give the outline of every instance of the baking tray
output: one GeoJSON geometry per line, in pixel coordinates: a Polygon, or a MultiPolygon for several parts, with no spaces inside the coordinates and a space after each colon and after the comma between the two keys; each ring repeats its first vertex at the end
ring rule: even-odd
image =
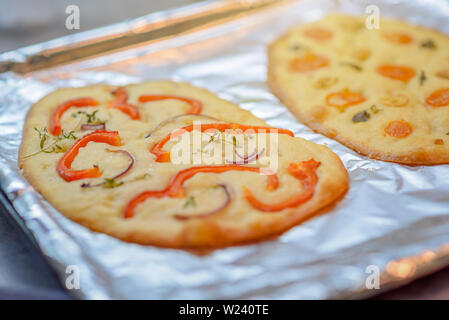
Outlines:
{"type": "Polygon", "coordinates": [[[6,195],[8,211],[38,247],[65,284],[67,266],[74,265],[80,269],[80,289],[70,291],[75,297],[93,299],[129,298],[170,299],[266,298],[271,299],[300,299],[364,298],[406,283],[449,264],[449,166],[412,167],[372,160],[357,154],[334,141],[313,132],[298,122],[268,90],[265,83],[266,63],[266,46],[293,25],[317,19],[327,12],[336,11],[364,14],[368,5],[377,5],[383,15],[404,19],[449,33],[449,3],[443,0],[392,1],[318,0],[253,1],[207,1],[179,9],[164,11],[121,23],[0,54],[0,185],[6,195]],[[224,98],[237,103],[267,121],[270,125],[289,128],[298,136],[327,145],[339,155],[348,169],[351,181],[350,191],[332,210],[288,231],[276,239],[257,244],[227,248],[203,253],[148,247],[125,243],[105,235],[92,232],[62,216],[34,191],[21,174],[16,162],[26,110],[37,100],[60,86],[80,86],[102,82],[119,85],[146,80],[163,78],[185,81],[207,88],[224,98]],[[375,270],[379,270],[379,289],[368,289],[365,281],[375,270]]]}

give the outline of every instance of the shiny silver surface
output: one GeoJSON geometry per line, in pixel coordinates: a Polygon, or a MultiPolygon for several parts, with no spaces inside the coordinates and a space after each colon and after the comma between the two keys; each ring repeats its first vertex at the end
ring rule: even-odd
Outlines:
{"type": "MultiPolygon", "coordinates": [[[[81,271],[81,289],[70,292],[80,298],[98,299],[119,298],[183,299],[253,299],[257,298],[298,299],[361,298],[409,281],[449,264],[449,165],[412,167],[372,160],[359,155],[336,142],[313,132],[298,122],[269,91],[265,83],[266,63],[266,45],[295,24],[316,19],[327,12],[335,10],[363,14],[368,3],[379,5],[382,14],[433,27],[449,34],[449,2],[443,0],[391,1],[356,1],[304,0],[300,1],[286,1],[260,11],[216,24],[210,23],[191,32],[65,65],[21,75],[9,72],[0,74],[0,183],[26,226],[64,283],[66,278],[66,265],[77,265],[81,271]],[[162,78],[185,81],[208,89],[242,106],[272,125],[292,129],[296,135],[328,146],[340,156],[350,173],[351,184],[349,192],[335,207],[274,239],[256,244],[198,253],[128,244],[102,234],[92,232],[62,216],[37,194],[20,173],[16,159],[26,112],[34,102],[56,88],[66,86],[81,86],[101,82],[121,84],[162,78]],[[366,268],[371,265],[378,267],[381,272],[380,290],[366,289],[366,268]]],[[[111,33],[137,29],[152,21],[149,17],[109,27],[111,33]]],[[[26,61],[26,50],[31,54],[38,52],[39,45],[29,49],[0,55],[0,60],[26,61]]],[[[187,12],[197,12],[217,4],[210,2],[203,5],[153,15],[154,19],[187,12]]],[[[66,45],[73,44],[73,38],[60,38],[57,44],[66,45]]],[[[85,36],[100,36],[102,31],[94,31],[85,36]]]]}

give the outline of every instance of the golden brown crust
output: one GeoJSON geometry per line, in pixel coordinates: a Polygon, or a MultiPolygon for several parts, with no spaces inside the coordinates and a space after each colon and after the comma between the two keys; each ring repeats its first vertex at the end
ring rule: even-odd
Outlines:
{"type": "MultiPolygon", "coordinates": [[[[232,190],[232,201],[230,207],[211,216],[180,221],[172,217],[173,211],[182,208],[183,199],[167,199],[147,200],[139,206],[133,218],[124,219],[123,214],[127,203],[142,191],[163,189],[175,173],[192,165],[176,165],[155,162],[154,157],[148,150],[153,143],[175,128],[186,125],[181,122],[165,128],[147,140],[143,138],[147,132],[162,120],[185,109],[185,105],[173,101],[146,105],[138,102],[137,97],[142,94],[176,94],[200,100],[203,104],[204,113],[226,122],[236,122],[255,125],[266,125],[263,121],[254,117],[251,113],[217,97],[209,92],[189,85],[166,81],[137,84],[124,87],[129,94],[129,102],[137,105],[142,115],[142,119],[132,121],[117,111],[105,108],[111,99],[111,86],[94,86],[82,88],[70,88],[58,90],[43,98],[30,109],[26,119],[22,144],[19,153],[19,163],[25,177],[39,193],[62,214],[94,231],[101,232],[128,242],[174,248],[214,248],[245,243],[262,239],[274,234],[278,234],[294,226],[317,213],[321,209],[334,202],[344,194],[348,187],[348,174],[339,158],[327,148],[304,140],[283,135],[279,136],[280,159],[280,189],[271,193],[260,187],[267,178],[253,173],[228,172],[219,175],[209,174],[198,175],[186,182],[186,191],[190,193],[217,182],[227,184],[232,190]],[[134,167],[122,180],[127,182],[122,186],[110,189],[96,188],[84,189],[79,186],[84,182],[99,183],[102,178],[65,182],[56,173],[56,164],[63,153],[42,153],[29,157],[38,147],[39,140],[34,129],[47,126],[50,115],[59,102],[81,96],[91,96],[100,101],[100,107],[87,107],[87,111],[99,109],[98,116],[106,120],[107,130],[119,130],[123,143],[120,148],[132,153],[136,160],[134,167]],[[252,208],[243,197],[241,189],[245,186],[269,200],[276,201],[289,192],[293,195],[302,189],[292,177],[289,181],[285,169],[289,162],[307,160],[311,158],[322,162],[317,172],[319,181],[313,198],[296,208],[270,213],[262,213],[252,208]],[[149,178],[136,179],[149,172],[149,178]]],[[[91,143],[81,150],[74,163],[75,167],[84,168],[97,162],[106,178],[124,166],[124,160],[106,153],[104,144],[91,143]]],[[[70,116],[72,109],[62,120],[63,129],[69,130],[74,120],[70,116]]],[[[74,131],[78,137],[85,134],[79,130],[74,131]]]]}
{"type": "MultiPolygon", "coordinates": [[[[395,138],[390,137],[383,132],[386,120],[382,122],[382,117],[388,118],[388,112],[399,112],[391,107],[383,106],[376,95],[382,95],[381,89],[374,93],[358,108],[348,107],[342,114],[350,112],[354,113],[363,109],[368,110],[371,105],[375,104],[383,109],[381,116],[377,115],[373,117],[379,122],[378,133],[367,130],[367,132],[349,132],[354,124],[349,121],[344,124],[336,125],[327,120],[333,118],[340,117],[341,121],[347,121],[348,116],[334,113],[335,109],[324,102],[320,105],[306,99],[301,101],[292,93],[292,89],[285,85],[287,81],[283,73],[279,71],[286,62],[279,58],[279,52],[294,35],[296,40],[302,40],[297,34],[309,25],[306,24],[292,29],[268,46],[268,56],[267,82],[270,89],[287,108],[293,113],[296,118],[316,132],[338,141],[360,154],[379,160],[411,165],[433,165],[449,163],[449,142],[445,127],[440,124],[434,125],[432,117],[443,117],[448,125],[449,117],[448,107],[443,107],[437,110],[426,105],[417,98],[412,108],[422,108],[415,115],[409,110],[403,115],[415,128],[421,126],[426,128],[428,132],[413,134],[408,137],[409,146],[395,146],[395,138]],[[312,102],[314,105],[313,109],[304,107],[312,102]],[[435,140],[443,141],[443,144],[437,144],[435,140]],[[370,138],[373,133],[376,137],[370,138]],[[441,114],[436,114],[439,110],[441,114]]],[[[419,30],[425,34],[418,37],[438,37],[438,45],[444,48],[449,47],[449,38],[439,32],[421,27],[412,26],[398,21],[397,29],[408,27],[408,31],[414,35],[413,30],[419,30]]],[[[449,87],[449,80],[437,80],[434,76],[434,70],[429,67],[430,71],[427,76],[432,82],[421,91],[430,92],[444,86],[449,87]]],[[[319,25],[329,20],[353,19],[359,22],[362,18],[336,14],[328,16],[312,25],[319,25]]],[[[358,83],[364,75],[365,70],[356,74],[349,83],[341,84],[340,87],[350,87],[352,83],[358,83]]],[[[390,88],[392,80],[386,79],[384,85],[384,92],[392,93],[400,86],[393,82],[395,90],[390,88]]],[[[396,91],[403,93],[410,89],[410,95],[414,98],[416,89],[404,86],[396,91]]],[[[335,63],[349,58],[345,56],[332,55],[335,70],[335,63]]],[[[322,44],[315,51],[321,54],[330,54],[322,44]]],[[[360,63],[364,70],[371,68],[376,64],[372,61],[368,61],[368,67],[364,67],[364,62],[360,63]]],[[[396,21],[382,20],[388,27],[395,26],[396,21]]],[[[357,89],[363,92],[364,88],[358,84],[357,89]]],[[[382,57],[376,57],[377,61],[381,61],[382,57]]],[[[395,63],[401,64],[396,58],[395,63]]],[[[400,114],[397,120],[402,120],[400,114]]],[[[407,106],[402,109],[405,113],[407,106]]],[[[330,71],[327,75],[334,75],[330,71]]],[[[381,86],[376,83],[376,88],[381,86]]],[[[390,58],[384,58],[386,62],[390,58]]],[[[319,90],[314,91],[321,94],[319,90]]],[[[324,70],[322,74],[326,75],[324,70]]]]}

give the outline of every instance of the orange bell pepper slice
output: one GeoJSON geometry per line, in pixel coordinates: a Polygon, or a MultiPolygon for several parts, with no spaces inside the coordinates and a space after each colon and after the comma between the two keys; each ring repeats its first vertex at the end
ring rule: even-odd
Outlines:
{"type": "Polygon", "coordinates": [[[216,129],[222,131],[229,129],[235,130],[239,129],[243,131],[248,130],[271,130],[275,129],[281,134],[287,134],[293,137],[295,135],[289,130],[280,128],[268,127],[256,126],[252,126],[237,124],[203,124],[199,125],[190,125],[177,130],[172,134],[168,135],[158,142],[154,144],[150,151],[152,153],[156,156],[156,162],[170,162],[170,152],[162,149],[166,143],[175,137],[186,132],[190,132],[199,127],[201,133],[210,129],[216,129]]]}
{"type": "MultiPolygon", "coordinates": [[[[260,172],[260,168],[256,167],[249,167],[238,165],[225,165],[221,166],[202,166],[187,168],[177,173],[170,181],[167,187],[162,190],[151,190],[142,192],[130,201],[125,208],[124,218],[133,218],[135,209],[139,204],[150,198],[161,198],[165,197],[180,198],[185,196],[183,186],[186,180],[191,178],[198,173],[212,173],[219,174],[224,172],[236,170],[239,171],[260,172]]],[[[272,190],[276,189],[279,184],[278,178],[276,174],[268,175],[267,189],[272,190]]]]}
{"type": "Polygon", "coordinates": [[[413,41],[413,37],[406,33],[400,32],[386,32],[388,33],[384,33],[384,37],[389,41],[394,43],[403,44],[409,44],[413,41]]]}
{"type": "Polygon", "coordinates": [[[332,93],[326,96],[326,103],[331,106],[336,107],[340,110],[342,111],[347,107],[361,103],[365,101],[366,101],[366,99],[362,94],[349,91],[348,89],[344,89],[344,90],[338,92],[332,93]]]}
{"type": "Polygon", "coordinates": [[[92,168],[80,170],[72,170],[71,165],[77,155],[78,155],[79,149],[85,147],[90,141],[104,143],[115,146],[121,146],[121,140],[117,131],[97,130],[78,139],[65,153],[59,161],[57,165],[57,172],[66,182],[87,178],[93,178],[100,177],[101,173],[96,165],[92,168]]]}
{"type": "Polygon", "coordinates": [[[393,137],[399,138],[403,138],[406,137],[411,134],[413,130],[411,125],[408,122],[400,120],[401,121],[393,121],[388,124],[385,128],[384,131],[389,135],[393,137]]]}
{"type": "Polygon", "coordinates": [[[332,38],[333,35],[332,32],[324,28],[318,27],[313,27],[306,29],[303,33],[305,36],[311,39],[319,41],[326,41],[332,38]]]}
{"type": "Polygon", "coordinates": [[[245,188],[244,193],[246,200],[250,203],[252,207],[260,211],[267,212],[273,212],[280,211],[287,208],[292,208],[296,207],[312,198],[314,194],[316,184],[318,183],[318,177],[316,174],[316,169],[322,164],[310,158],[310,160],[297,163],[291,163],[288,168],[290,174],[301,182],[303,187],[302,193],[299,194],[281,202],[270,204],[265,203],[259,200],[253,195],[251,191],[245,188]]]}
{"type": "Polygon", "coordinates": [[[438,107],[449,106],[449,88],[444,88],[434,92],[426,98],[426,103],[429,105],[434,107],[438,107]]]}
{"type": "Polygon", "coordinates": [[[58,135],[62,133],[60,120],[62,116],[69,108],[74,107],[81,107],[96,106],[99,104],[97,100],[87,97],[79,98],[68,100],[59,104],[53,113],[51,117],[50,124],[50,132],[54,135],[58,135]]]}
{"type": "Polygon", "coordinates": [[[324,56],[308,53],[303,56],[294,59],[290,61],[289,69],[294,72],[300,72],[298,73],[313,71],[325,67],[329,65],[329,60],[324,56]]]}
{"type": "Polygon", "coordinates": [[[140,116],[138,108],[134,105],[127,103],[128,98],[128,94],[127,93],[124,89],[120,87],[112,91],[112,93],[115,97],[115,98],[110,104],[110,108],[115,108],[128,115],[131,119],[136,120],[140,119],[140,116]]]}
{"type": "Polygon", "coordinates": [[[172,95],[143,95],[139,97],[139,102],[145,103],[146,102],[150,102],[164,100],[173,99],[185,102],[189,104],[190,108],[187,112],[187,114],[200,114],[202,110],[202,104],[200,101],[193,99],[172,95]]]}
{"type": "Polygon", "coordinates": [[[407,82],[416,75],[416,73],[414,69],[410,67],[393,65],[382,65],[377,68],[377,72],[381,75],[385,77],[387,77],[394,80],[399,80],[403,82],[407,82]]]}

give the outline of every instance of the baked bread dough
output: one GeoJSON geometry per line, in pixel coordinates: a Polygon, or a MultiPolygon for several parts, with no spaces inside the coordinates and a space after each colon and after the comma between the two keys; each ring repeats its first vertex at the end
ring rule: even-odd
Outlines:
{"type": "MultiPolygon", "coordinates": [[[[342,196],[348,188],[347,172],[339,158],[326,147],[291,136],[287,130],[279,131],[276,147],[279,154],[276,174],[260,175],[258,168],[268,168],[270,164],[265,161],[272,147],[271,143],[254,157],[251,150],[239,150],[241,161],[224,159],[220,169],[214,168],[217,164],[193,163],[174,164],[169,161],[158,161],[153,149],[156,144],[172,132],[201,120],[200,130],[203,126],[239,127],[243,126],[266,127],[265,123],[251,114],[205,90],[187,84],[168,81],[159,81],[131,85],[120,88],[105,85],[59,89],[43,98],[30,109],[26,118],[19,155],[19,164],[26,178],[56,209],[69,218],[95,231],[102,232],[125,241],[175,248],[206,248],[221,247],[256,240],[282,232],[310,217],[342,196]],[[176,189],[173,185],[174,177],[189,171],[197,170],[176,189]],[[253,156],[254,163],[244,163],[243,159],[248,159],[253,156]]],[[[207,137],[201,146],[215,143],[219,140],[238,149],[241,140],[231,138],[236,136],[245,140],[263,137],[257,134],[216,132],[215,139],[207,137]]],[[[177,142],[173,138],[162,149],[171,153],[177,142]]],[[[196,134],[202,130],[184,131],[184,137],[196,134]]],[[[191,149],[192,155],[199,152],[195,149],[191,149]]],[[[264,138],[268,141],[270,133],[264,138]]]]}
{"type": "Polygon", "coordinates": [[[269,46],[268,83],[272,91],[292,112],[302,122],[314,130],[338,141],[360,153],[376,159],[414,165],[449,164],[449,40],[447,36],[432,30],[395,20],[380,19],[380,29],[369,29],[365,27],[365,18],[339,14],[331,14],[318,21],[301,25],[293,28],[269,46]]]}

